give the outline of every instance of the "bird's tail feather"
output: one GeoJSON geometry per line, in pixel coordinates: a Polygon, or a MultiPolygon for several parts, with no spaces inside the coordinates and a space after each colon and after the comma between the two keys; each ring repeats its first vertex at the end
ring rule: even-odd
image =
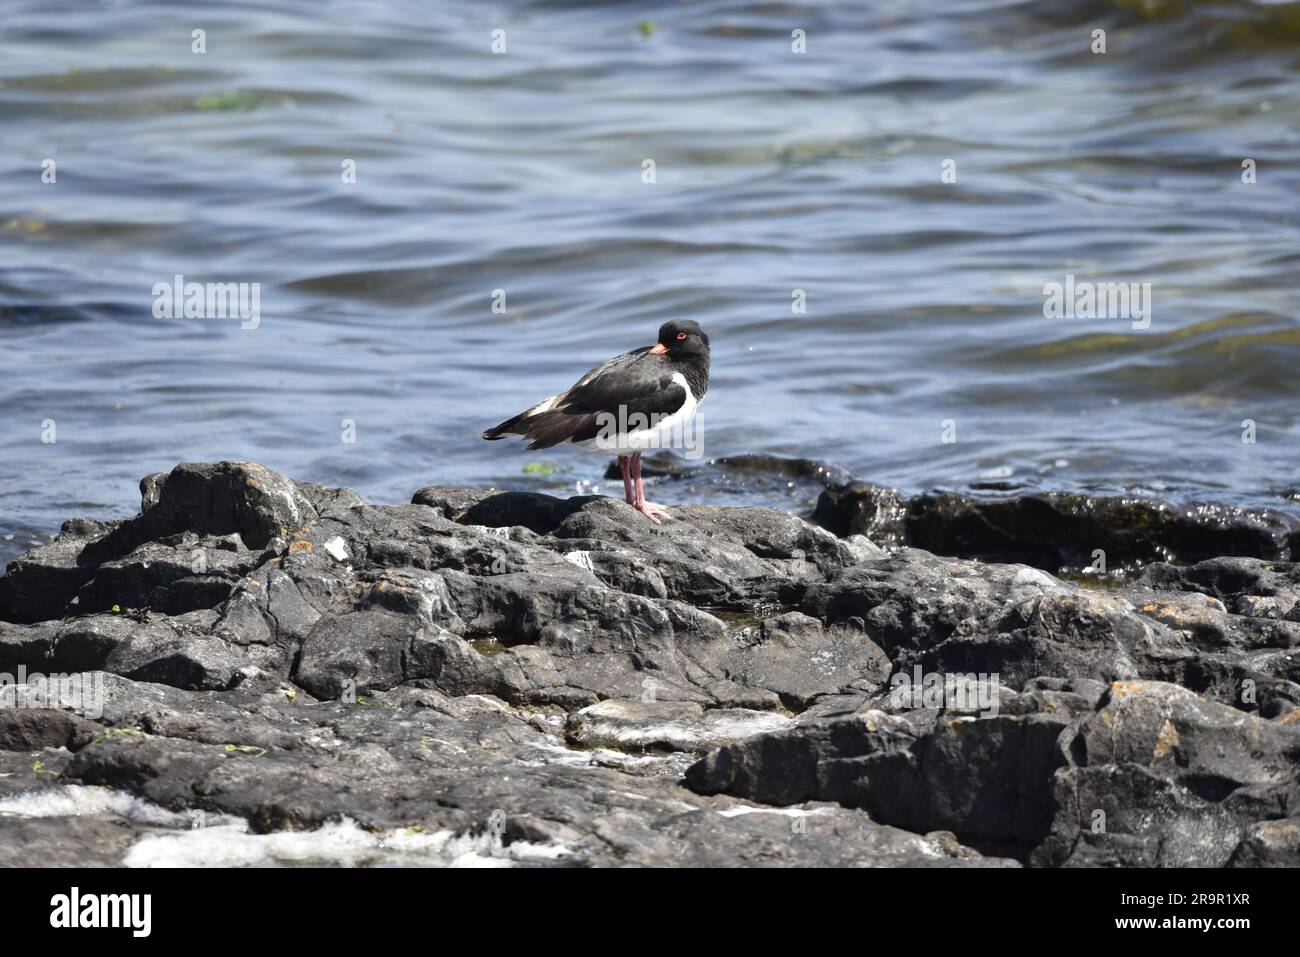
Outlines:
{"type": "Polygon", "coordinates": [[[520,434],[514,430],[525,414],[522,413],[507,420],[492,428],[485,430],[482,434],[483,439],[488,440],[498,440],[513,434],[520,434]]]}

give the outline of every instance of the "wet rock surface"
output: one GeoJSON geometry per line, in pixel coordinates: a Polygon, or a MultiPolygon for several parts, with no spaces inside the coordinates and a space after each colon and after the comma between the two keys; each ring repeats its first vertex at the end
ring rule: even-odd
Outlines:
{"type": "MultiPolygon", "coordinates": [[[[58,863],[495,863],[519,865],[1295,866],[1300,839],[1300,571],[1275,555],[1210,555],[1219,539],[1207,532],[1191,566],[1154,562],[1122,588],[1063,581],[1037,567],[941,557],[881,533],[899,505],[843,496],[818,510],[835,532],[774,509],[679,506],[656,527],[618,500],[427,486],[406,505],[372,506],[350,491],[300,483],[251,463],[186,464],[142,481],[142,513],[125,522],[68,521],[57,540],[11,563],[0,586],[0,844],[58,863]]],[[[944,534],[960,542],[963,518],[944,534]]]]}
{"type": "Polygon", "coordinates": [[[829,483],[820,494],[812,516],[817,523],[841,535],[862,534],[880,544],[908,545],[944,555],[1032,565],[1047,570],[1099,568],[1103,571],[1131,569],[1155,562],[1191,562],[1226,556],[1287,560],[1300,555],[1300,523],[1292,508],[1250,510],[1207,503],[1178,505],[1148,496],[1099,496],[1068,492],[1022,490],[983,494],[947,492],[905,497],[895,490],[862,482],[829,483]]]}

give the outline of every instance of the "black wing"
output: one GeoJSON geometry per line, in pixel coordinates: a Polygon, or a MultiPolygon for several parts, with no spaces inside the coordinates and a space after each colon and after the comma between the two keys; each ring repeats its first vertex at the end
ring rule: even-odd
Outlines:
{"type": "Polygon", "coordinates": [[[624,423],[639,415],[652,422],[654,416],[667,416],[680,409],[686,398],[686,390],[672,380],[672,373],[658,355],[649,355],[649,346],[615,357],[589,372],[565,393],[557,396],[546,411],[524,413],[485,433],[485,437],[495,438],[505,434],[518,434],[532,439],[528,447],[532,449],[547,448],[566,441],[583,441],[593,439],[612,422],[624,423]]]}

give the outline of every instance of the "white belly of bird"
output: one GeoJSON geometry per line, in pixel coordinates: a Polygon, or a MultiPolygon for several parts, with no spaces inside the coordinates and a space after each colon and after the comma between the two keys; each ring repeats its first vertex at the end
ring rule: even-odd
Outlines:
{"type": "Polygon", "coordinates": [[[693,393],[684,375],[677,373],[671,379],[685,391],[685,399],[681,407],[675,412],[644,423],[635,416],[625,416],[620,428],[626,423],[630,430],[599,435],[595,438],[576,443],[580,448],[605,455],[614,454],[619,455],[659,448],[681,448],[691,444],[692,437],[688,431],[692,419],[700,403],[693,393]]]}

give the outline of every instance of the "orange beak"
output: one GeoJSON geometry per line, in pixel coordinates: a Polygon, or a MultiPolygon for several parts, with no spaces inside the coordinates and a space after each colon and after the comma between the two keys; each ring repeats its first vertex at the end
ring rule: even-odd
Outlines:
{"type": "Polygon", "coordinates": [[[668,353],[668,348],[661,343],[656,343],[649,351],[650,354],[655,355],[662,355],[668,353]]]}

